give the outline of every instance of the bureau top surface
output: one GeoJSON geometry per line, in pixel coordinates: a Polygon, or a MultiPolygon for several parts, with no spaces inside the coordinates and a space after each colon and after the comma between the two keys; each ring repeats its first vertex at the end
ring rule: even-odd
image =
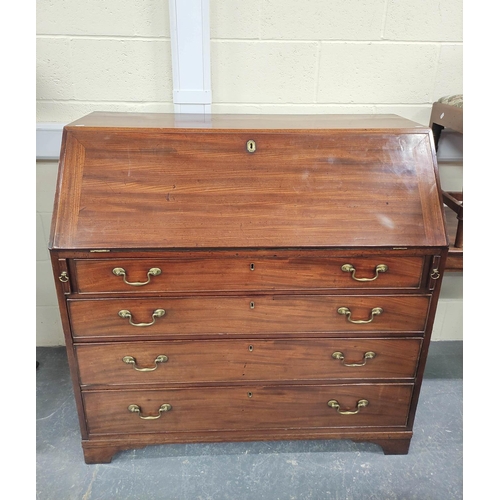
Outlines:
{"type": "Polygon", "coordinates": [[[426,128],[414,122],[393,114],[380,115],[328,114],[304,115],[284,115],[274,114],[270,115],[254,114],[241,115],[235,114],[210,114],[204,115],[194,114],[142,113],[94,112],[69,124],[68,127],[90,127],[133,128],[202,129],[225,130],[251,129],[274,130],[333,129],[397,129],[421,129],[426,128]]]}
{"type": "Polygon", "coordinates": [[[93,113],[65,127],[49,247],[56,249],[121,249],[348,247],[384,247],[447,246],[432,137],[429,129],[394,115],[233,115],[185,116],[161,114],[93,113]]]}

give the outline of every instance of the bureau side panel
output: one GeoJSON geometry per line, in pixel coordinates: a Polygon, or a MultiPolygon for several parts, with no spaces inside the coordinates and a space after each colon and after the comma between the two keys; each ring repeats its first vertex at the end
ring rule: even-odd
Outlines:
{"type": "Polygon", "coordinates": [[[73,338],[67,306],[67,298],[71,290],[71,277],[66,259],[60,257],[59,253],[51,250],[50,254],[54,280],[57,296],[61,322],[63,330],[73,390],[79,419],[80,431],[83,439],[86,439],[88,435],[87,430],[82,398],[80,390],[80,377],[78,367],[78,363],[73,346],[73,338]]]}

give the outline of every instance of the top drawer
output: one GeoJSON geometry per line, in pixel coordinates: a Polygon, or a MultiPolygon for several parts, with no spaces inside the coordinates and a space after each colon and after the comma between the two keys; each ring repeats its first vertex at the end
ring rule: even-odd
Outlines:
{"type": "Polygon", "coordinates": [[[424,258],[417,256],[403,257],[397,256],[355,257],[283,256],[279,254],[271,256],[216,256],[167,259],[132,259],[74,260],[76,275],[75,291],[79,293],[198,292],[260,291],[271,290],[314,290],[343,289],[420,288],[424,258]]]}

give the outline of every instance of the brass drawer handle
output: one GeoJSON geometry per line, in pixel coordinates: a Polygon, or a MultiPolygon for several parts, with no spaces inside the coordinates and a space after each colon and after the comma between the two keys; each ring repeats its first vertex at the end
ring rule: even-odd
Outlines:
{"type": "Polygon", "coordinates": [[[168,361],[168,357],[165,355],[160,355],[156,357],[155,362],[154,360],[155,366],[152,368],[138,368],[136,364],[136,360],[134,357],[130,356],[123,356],[122,361],[126,364],[130,364],[133,366],[134,370],[141,372],[149,372],[153,371],[157,369],[159,363],[164,363],[168,361]]]}
{"type": "Polygon", "coordinates": [[[440,274],[438,269],[436,268],[433,268],[430,276],[432,280],[433,279],[436,280],[440,278],[440,274]]]}
{"type": "Polygon", "coordinates": [[[331,400],[327,403],[329,407],[336,409],[339,414],[344,415],[354,415],[358,413],[362,407],[366,407],[369,403],[368,400],[364,399],[360,399],[357,403],[357,409],[354,411],[346,410],[342,410],[340,409],[340,405],[337,400],[331,400]]]}
{"type": "Polygon", "coordinates": [[[335,352],[332,354],[332,358],[338,360],[340,360],[343,365],[347,367],[358,367],[365,366],[368,359],[373,359],[376,355],[376,353],[371,351],[367,351],[369,352],[365,352],[363,362],[359,363],[345,363],[344,353],[340,352],[335,352]]]}
{"type": "Polygon", "coordinates": [[[366,320],[352,320],[351,317],[351,312],[349,308],[345,307],[342,307],[338,308],[338,314],[345,315],[347,319],[350,323],[357,324],[366,324],[371,323],[374,319],[375,316],[382,314],[383,310],[381,307],[376,307],[371,309],[371,315],[370,319],[366,320]]]}
{"type": "Polygon", "coordinates": [[[128,410],[133,413],[137,413],[141,419],[148,420],[154,420],[160,418],[162,413],[165,412],[169,411],[173,408],[170,404],[166,403],[161,405],[158,411],[159,412],[157,416],[144,416],[141,414],[141,410],[140,406],[133,404],[132,404],[128,406],[128,410]]]}
{"type": "Polygon", "coordinates": [[[351,276],[354,280],[361,282],[367,282],[376,280],[379,276],[379,273],[384,273],[388,271],[388,266],[384,264],[380,264],[375,267],[375,276],[371,278],[359,278],[355,276],[356,271],[355,267],[350,264],[344,264],[341,268],[342,271],[352,273],[351,276]]]}
{"type": "Polygon", "coordinates": [[[60,282],[65,283],[69,281],[69,277],[66,271],[63,271],[58,278],[60,282]]]}
{"type": "Polygon", "coordinates": [[[164,309],[157,309],[153,312],[152,317],[152,322],[148,323],[134,323],[132,320],[132,315],[130,311],[126,310],[119,310],[118,315],[122,318],[127,319],[128,317],[130,325],[137,327],[145,327],[153,325],[155,322],[156,318],[159,318],[165,315],[166,313],[164,309]]]}
{"type": "Polygon", "coordinates": [[[113,274],[117,276],[122,276],[125,284],[132,286],[143,286],[149,284],[152,276],[158,276],[162,272],[160,268],[152,268],[148,270],[147,277],[147,281],[143,282],[128,282],[126,278],[126,272],[124,268],[117,267],[112,270],[113,274]]]}

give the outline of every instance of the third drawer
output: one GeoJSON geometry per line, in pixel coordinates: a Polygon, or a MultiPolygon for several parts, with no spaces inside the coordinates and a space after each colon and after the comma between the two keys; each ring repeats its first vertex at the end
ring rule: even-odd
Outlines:
{"type": "Polygon", "coordinates": [[[244,340],[184,341],[156,342],[129,342],[81,344],[75,346],[82,385],[165,384],[187,384],[262,381],[285,381],[289,382],[311,380],[360,379],[412,379],[415,375],[422,340],[417,338],[397,339],[341,339],[244,340]]]}

